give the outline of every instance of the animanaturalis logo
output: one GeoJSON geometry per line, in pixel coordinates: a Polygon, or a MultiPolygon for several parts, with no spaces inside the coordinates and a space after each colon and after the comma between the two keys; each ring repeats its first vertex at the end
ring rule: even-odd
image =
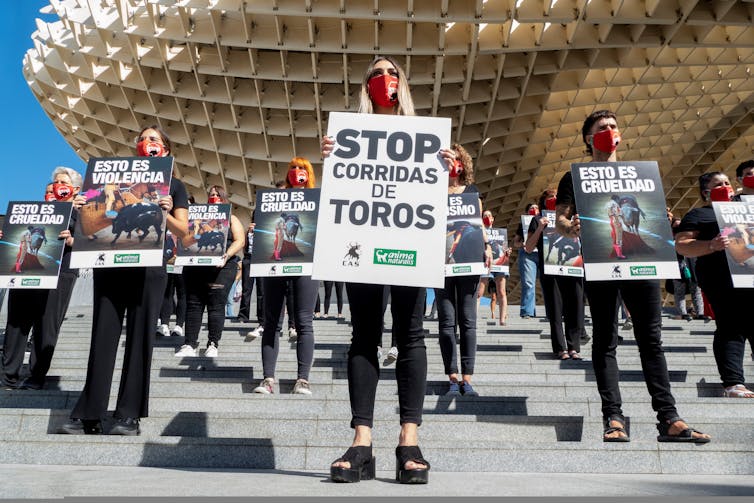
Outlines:
{"type": "Polygon", "coordinates": [[[466,273],[470,273],[471,271],[471,266],[453,266],[452,270],[454,274],[466,273]]]}
{"type": "Polygon", "coordinates": [[[379,265],[407,266],[412,267],[416,267],[417,253],[415,250],[403,250],[389,249],[375,248],[373,263],[379,265]]]}
{"type": "Polygon", "coordinates": [[[630,276],[657,276],[656,266],[630,266],[630,276]]]}
{"type": "Polygon", "coordinates": [[[283,274],[301,274],[303,271],[303,267],[299,265],[295,266],[283,266],[283,274]]]}
{"type": "Polygon", "coordinates": [[[114,257],[114,264],[135,264],[140,262],[140,254],[116,254],[114,257]]]}
{"type": "Polygon", "coordinates": [[[21,284],[23,286],[40,286],[41,282],[40,278],[24,278],[26,279],[22,279],[21,284]]]}
{"type": "Polygon", "coordinates": [[[198,260],[198,264],[210,264],[212,263],[212,259],[210,258],[199,258],[198,260]]]}

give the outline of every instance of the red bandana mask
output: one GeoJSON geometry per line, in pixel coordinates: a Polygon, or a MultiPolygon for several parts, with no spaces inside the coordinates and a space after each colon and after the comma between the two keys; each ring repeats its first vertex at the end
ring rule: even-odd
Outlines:
{"type": "Polygon", "coordinates": [[[457,159],[453,160],[453,164],[450,169],[449,174],[450,177],[455,178],[459,177],[463,171],[463,165],[461,161],[457,159]]]}
{"type": "Polygon", "coordinates": [[[491,227],[491,226],[493,222],[492,218],[491,218],[488,216],[484,216],[483,218],[483,222],[485,227],[491,227]]]}
{"type": "Polygon", "coordinates": [[[44,198],[45,201],[48,202],[52,201],[56,201],[57,199],[54,193],[50,192],[46,192],[44,198]]]}
{"type": "Polygon", "coordinates": [[[65,183],[55,182],[53,185],[53,191],[54,199],[61,201],[69,199],[73,194],[73,186],[65,183]]]}
{"type": "Polygon", "coordinates": [[[742,179],[742,185],[745,187],[750,188],[754,188],[754,175],[747,175],[749,176],[744,176],[742,179]]]}
{"type": "Polygon", "coordinates": [[[592,147],[602,152],[611,153],[617,149],[617,145],[620,143],[621,139],[619,132],[611,129],[607,129],[594,134],[592,138],[592,147]]]}
{"type": "Polygon", "coordinates": [[[307,170],[299,167],[292,167],[288,172],[288,179],[289,183],[293,186],[300,186],[305,185],[309,182],[309,178],[307,170]]]}
{"type": "Polygon", "coordinates": [[[538,210],[535,208],[531,208],[528,210],[528,214],[532,216],[536,216],[538,214],[538,210]]]}
{"type": "Polygon", "coordinates": [[[730,201],[734,194],[734,189],[730,186],[719,186],[710,190],[710,201],[725,202],[730,201]]]}
{"type": "Polygon", "coordinates": [[[398,77],[387,74],[372,77],[368,82],[368,90],[370,97],[375,104],[382,107],[394,107],[398,102],[398,77]]]}
{"type": "Polygon", "coordinates": [[[141,157],[163,157],[168,155],[167,151],[163,145],[159,143],[155,142],[151,142],[144,140],[139,142],[138,142],[136,146],[137,150],[137,155],[141,157]]]}
{"type": "Polygon", "coordinates": [[[208,204],[220,204],[223,202],[221,198],[218,196],[209,196],[208,199],[208,204]]]}
{"type": "Polygon", "coordinates": [[[545,207],[547,210],[551,210],[551,211],[556,209],[556,204],[557,198],[555,197],[545,198],[545,207]]]}

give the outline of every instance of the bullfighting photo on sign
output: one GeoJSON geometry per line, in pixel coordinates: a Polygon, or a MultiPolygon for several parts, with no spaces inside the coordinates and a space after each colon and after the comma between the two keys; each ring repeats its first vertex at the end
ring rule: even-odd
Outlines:
{"type": "Polygon", "coordinates": [[[542,214],[549,222],[542,235],[543,241],[544,274],[554,275],[583,277],[584,273],[583,268],[583,260],[581,256],[581,246],[580,239],[561,235],[556,231],[555,224],[556,218],[555,211],[551,210],[543,210],[542,214]]]}
{"type": "Polygon", "coordinates": [[[729,239],[729,244],[725,250],[727,261],[734,287],[739,288],[754,288],[754,202],[713,202],[712,204],[721,234],[729,239]]]}
{"type": "Polygon", "coordinates": [[[311,275],[317,224],[317,216],[320,194],[320,189],[270,189],[257,191],[254,219],[256,226],[254,231],[255,235],[251,259],[251,276],[302,276],[311,275]]]}
{"type": "Polygon", "coordinates": [[[446,227],[446,261],[445,272],[446,276],[475,275],[483,274],[485,270],[484,263],[484,237],[482,228],[481,211],[478,192],[454,194],[448,196],[448,213],[446,227]]]}
{"type": "Polygon", "coordinates": [[[72,267],[162,266],[166,223],[166,217],[158,202],[161,198],[169,195],[173,164],[173,157],[121,157],[117,158],[93,158],[89,161],[81,193],[88,199],[82,208],[76,226],[76,238],[71,257],[72,267]]]}
{"type": "Polygon", "coordinates": [[[60,232],[68,228],[72,208],[72,204],[67,202],[10,202],[2,229],[2,237],[0,241],[0,288],[56,288],[58,276],[65,244],[64,239],[57,239],[60,232]]]}
{"type": "Polygon", "coordinates": [[[222,256],[226,252],[227,238],[230,226],[230,218],[231,204],[189,204],[189,231],[181,246],[177,248],[177,255],[174,263],[178,266],[211,265],[220,265],[224,263],[222,256]]]}

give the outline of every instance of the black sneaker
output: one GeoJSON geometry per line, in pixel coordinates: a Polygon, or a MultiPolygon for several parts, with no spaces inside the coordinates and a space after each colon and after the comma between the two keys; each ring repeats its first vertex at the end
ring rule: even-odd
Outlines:
{"type": "Polygon", "coordinates": [[[44,382],[41,382],[31,377],[27,377],[18,385],[19,389],[28,390],[41,390],[44,386],[44,382]]]}
{"type": "Polygon", "coordinates": [[[134,436],[140,434],[139,422],[139,418],[121,418],[117,420],[115,425],[110,429],[109,434],[112,435],[119,435],[134,436]]]}
{"type": "Polygon", "coordinates": [[[63,434],[70,434],[75,435],[88,434],[97,435],[102,434],[102,426],[100,420],[84,420],[76,418],[71,418],[70,421],[61,426],[58,430],[58,433],[63,434]]]}

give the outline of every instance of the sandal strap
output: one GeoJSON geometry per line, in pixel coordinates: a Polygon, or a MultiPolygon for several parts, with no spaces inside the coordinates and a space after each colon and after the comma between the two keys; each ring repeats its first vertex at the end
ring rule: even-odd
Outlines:
{"type": "Polygon", "coordinates": [[[420,448],[417,446],[396,446],[396,457],[398,460],[401,467],[405,466],[406,462],[412,461],[418,464],[426,465],[426,469],[430,469],[430,463],[423,458],[420,448]]]}
{"type": "Polygon", "coordinates": [[[371,461],[372,455],[372,446],[350,446],[347,450],[341,457],[337,459],[334,463],[341,462],[349,462],[352,468],[359,465],[364,464],[364,462],[371,461]]]}
{"type": "Polygon", "coordinates": [[[604,430],[603,434],[608,434],[616,432],[620,432],[626,434],[625,428],[623,427],[609,427],[604,430]]]}

